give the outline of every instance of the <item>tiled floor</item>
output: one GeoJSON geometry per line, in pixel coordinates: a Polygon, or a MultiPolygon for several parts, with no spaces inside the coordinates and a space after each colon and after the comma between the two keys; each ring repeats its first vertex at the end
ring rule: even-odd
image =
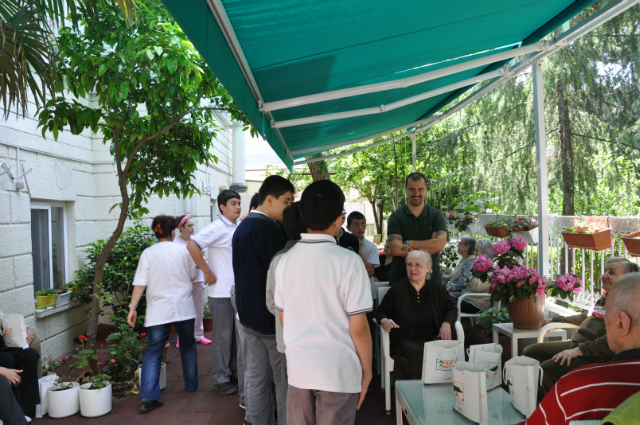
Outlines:
{"type": "MultiPolygon", "coordinates": [[[[52,419],[46,416],[44,418],[35,420],[33,424],[88,424],[92,425],[113,424],[123,425],[144,424],[202,425],[206,424],[227,425],[240,425],[244,423],[244,410],[239,407],[238,395],[225,396],[213,389],[211,361],[211,345],[197,345],[198,351],[199,390],[193,392],[185,392],[179,352],[175,347],[176,335],[172,333],[170,337],[171,346],[167,358],[167,388],[161,392],[161,399],[164,403],[164,407],[148,413],[140,413],[138,409],[139,403],[139,396],[132,396],[125,400],[113,405],[113,410],[107,415],[97,418],[85,418],[78,415],[61,419],[52,419]]],[[[356,424],[382,425],[395,423],[395,416],[386,416],[384,405],[384,393],[380,391],[379,378],[373,384],[374,392],[368,395],[356,419],[356,424]]]]}

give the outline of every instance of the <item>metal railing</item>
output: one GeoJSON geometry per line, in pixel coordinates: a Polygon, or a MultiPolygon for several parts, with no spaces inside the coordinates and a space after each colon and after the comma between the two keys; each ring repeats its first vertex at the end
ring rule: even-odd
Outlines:
{"type": "MultiPolygon", "coordinates": [[[[585,289],[582,294],[577,294],[571,304],[584,309],[590,309],[596,300],[601,296],[600,277],[603,272],[606,260],[611,257],[620,257],[638,261],[627,252],[621,237],[634,232],[640,231],[640,217],[573,216],[561,216],[553,214],[548,216],[549,232],[549,240],[547,241],[549,249],[549,270],[551,275],[555,276],[559,274],[573,273],[585,282],[585,289]],[[612,243],[612,248],[598,252],[582,249],[572,249],[567,246],[561,234],[564,230],[573,226],[576,219],[594,221],[603,226],[611,229],[612,243]]],[[[492,219],[508,217],[511,215],[484,215],[479,216],[480,227],[478,232],[473,233],[465,232],[459,232],[453,228],[449,229],[449,241],[458,241],[462,235],[468,234],[476,238],[488,238],[495,242],[497,238],[489,237],[483,226],[492,219]]],[[[537,229],[524,236],[528,243],[525,253],[525,267],[537,267],[537,258],[538,246],[537,229]]]]}

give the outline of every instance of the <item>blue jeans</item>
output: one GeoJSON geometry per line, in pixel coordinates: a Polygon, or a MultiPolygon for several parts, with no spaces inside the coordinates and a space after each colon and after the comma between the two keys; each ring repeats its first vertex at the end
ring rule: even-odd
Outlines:
{"type": "MultiPolygon", "coordinates": [[[[159,379],[161,367],[161,363],[164,346],[168,339],[172,323],[168,323],[160,325],[147,327],[148,345],[144,355],[142,366],[142,378],[140,393],[140,397],[141,401],[159,400],[160,396],[159,379]]],[[[182,321],[173,323],[178,333],[180,344],[179,348],[180,352],[183,370],[183,377],[187,391],[195,391],[198,387],[197,353],[196,344],[194,336],[194,325],[195,319],[182,321]]]]}

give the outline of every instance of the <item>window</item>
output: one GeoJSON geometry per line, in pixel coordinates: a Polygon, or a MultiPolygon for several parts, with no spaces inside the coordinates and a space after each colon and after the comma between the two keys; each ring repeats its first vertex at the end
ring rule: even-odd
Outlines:
{"type": "Polygon", "coordinates": [[[31,204],[31,229],[34,284],[35,291],[57,288],[67,282],[66,212],[63,204],[31,204]]]}

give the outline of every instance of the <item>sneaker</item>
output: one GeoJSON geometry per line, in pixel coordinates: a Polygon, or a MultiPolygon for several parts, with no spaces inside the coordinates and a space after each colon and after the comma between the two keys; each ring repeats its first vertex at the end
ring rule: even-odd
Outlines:
{"type": "Polygon", "coordinates": [[[32,421],[32,419],[28,416],[25,415],[25,421],[26,419],[27,423],[31,423],[32,421]]]}
{"type": "Polygon", "coordinates": [[[236,387],[231,384],[230,382],[225,382],[223,383],[214,385],[214,389],[218,390],[220,392],[225,395],[228,395],[235,394],[237,391],[236,387]]]}
{"type": "Polygon", "coordinates": [[[208,345],[212,343],[213,342],[209,339],[205,337],[202,337],[201,339],[197,341],[197,343],[205,345],[208,345]]]}
{"type": "Polygon", "coordinates": [[[179,348],[179,342],[176,343],[176,348],[179,348]]]}
{"type": "Polygon", "coordinates": [[[148,412],[159,408],[163,406],[163,402],[159,400],[152,400],[150,401],[145,401],[140,404],[139,409],[140,410],[146,412],[148,412]]]}
{"type": "Polygon", "coordinates": [[[245,410],[246,410],[246,407],[245,402],[240,402],[239,405],[239,407],[245,410]]]}

